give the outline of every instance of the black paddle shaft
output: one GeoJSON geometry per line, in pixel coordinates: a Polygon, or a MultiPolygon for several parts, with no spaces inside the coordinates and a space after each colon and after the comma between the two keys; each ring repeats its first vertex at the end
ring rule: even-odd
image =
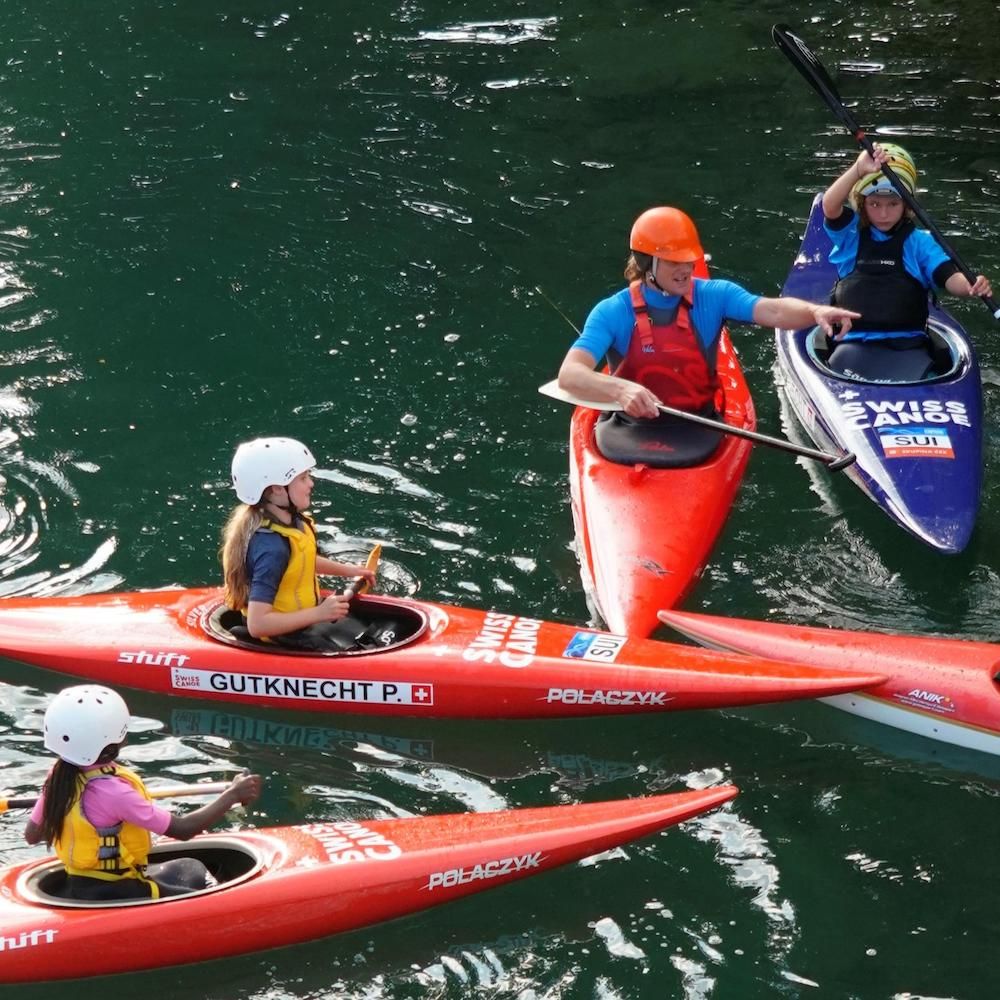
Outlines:
{"type": "Polygon", "coordinates": [[[657,408],[664,414],[714,429],[780,450],[823,462],[830,471],[839,471],[848,467],[856,461],[856,455],[851,452],[845,452],[838,456],[797,444],[787,440],[766,435],[741,427],[661,404],[657,408]]]}
{"type": "MultiPolygon", "coordinates": [[[[851,112],[844,104],[835,85],[824,67],[804,42],[785,25],[773,25],[772,36],[778,47],[819,95],[860,146],[873,156],[873,144],[851,112]]],[[[881,169],[903,201],[949,256],[970,284],[974,283],[976,277],[965,264],[952,246],[888,164],[882,164],[881,169]]],[[[990,296],[985,295],[980,297],[996,319],[1000,320],[1000,305],[990,296]]]]}

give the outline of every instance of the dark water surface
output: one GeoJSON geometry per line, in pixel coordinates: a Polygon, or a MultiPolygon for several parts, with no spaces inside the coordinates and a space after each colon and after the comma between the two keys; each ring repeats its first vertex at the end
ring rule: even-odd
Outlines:
{"type": "MultiPolygon", "coordinates": [[[[0,597],[214,582],[219,525],[233,502],[226,470],[236,440],[280,432],[309,441],[321,463],[315,507],[327,551],[355,557],[376,539],[385,545],[385,590],[569,621],[587,620],[574,558],[566,476],[567,410],[534,393],[553,374],[573,332],[536,286],[577,325],[597,298],[617,287],[631,219],[651,203],[676,203],[696,217],[717,274],[775,294],[794,255],[812,194],[849,161],[850,140],[769,41],[771,22],[791,21],[818,52],[867,127],[905,143],[919,162],[924,204],[971,264],[1000,283],[1000,47],[994,3],[850,5],[821,0],[797,11],[773,4],[415,3],[375,4],[7,1],[0,12],[0,476],[0,597]]],[[[140,722],[127,758],[149,775],[184,779],[251,766],[269,779],[251,825],[595,800],[732,780],[744,791],[732,807],[622,853],[384,927],[258,956],[73,987],[75,995],[241,998],[423,997],[616,998],[979,998],[996,996],[998,764],[860,722],[819,704],[641,719],[540,724],[420,723],[219,710],[202,702],[129,695],[140,722]]],[[[986,394],[988,463],[981,524],[967,553],[947,560],[901,534],[845,480],[817,477],[781,453],[757,451],[727,531],[688,608],[759,617],[994,638],[1000,606],[997,328],[977,302],[954,307],[981,347],[986,394]]],[[[4,790],[28,794],[45,776],[40,717],[60,678],[5,662],[0,707],[4,790]]],[[[764,430],[781,430],[767,330],[734,329],[764,430]]],[[[0,825],[3,860],[32,858],[13,815],[0,825]]],[[[59,985],[18,990],[23,997],[63,997],[59,985]]]]}

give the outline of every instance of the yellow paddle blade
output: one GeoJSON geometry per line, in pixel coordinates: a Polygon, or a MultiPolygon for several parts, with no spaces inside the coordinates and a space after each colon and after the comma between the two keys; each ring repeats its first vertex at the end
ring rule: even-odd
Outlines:
{"type": "MultiPolygon", "coordinates": [[[[365,564],[365,568],[374,571],[377,569],[381,555],[381,544],[376,543],[368,555],[365,564]]],[[[351,596],[358,596],[364,594],[370,589],[370,585],[367,580],[359,578],[351,585],[350,590],[351,596]]]]}

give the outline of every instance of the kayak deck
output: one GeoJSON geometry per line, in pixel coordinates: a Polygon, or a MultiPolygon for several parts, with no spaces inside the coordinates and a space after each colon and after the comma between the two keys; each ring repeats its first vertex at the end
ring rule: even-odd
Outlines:
{"type": "MultiPolygon", "coordinates": [[[[570,433],[570,489],[582,583],[594,610],[612,632],[647,637],[657,626],[656,611],[676,605],[699,579],[728,517],[749,461],[752,445],[744,439],[724,434],[713,456],[693,467],[657,468],[641,463],[625,465],[606,460],[598,451],[594,438],[598,412],[580,407],[573,412],[570,433]]],[[[751,430],[756,426],[754,405],[730,340],[725,330],[719,340],[718,373],[726,393],[724,419],[727,424],[751,430]]]]}
{"type": "MultiPolygon", "coordinates": [[[[926,346],[899,351],[877,345],[853,348],[856,367],[878,369],[878,377],[866,377],[860,371],[833,365],[832,357],[845,349],[814,330],[776,330],[780,390],[799,422],[819,448],[854,452],[857,461],[845,472],[900,527],[941,553],[958,553],[967,546],[977,519],[982,483],[982,405],[979,369],[975,351],[964,330],[947,312],[935,306],[930,310],[926,346]]],[[[799,253],[786,279],[782,294],[814,301],[827,301],[838,273],[827,257],[833,246],[823,227],[821,197],[816,196],[799,253]]]]}
{"type": "Polygon", "coordinates": [[[419,633],[396,646],[332,655],[249,648],[217,639],[206,632],[206,622],[218,613],[222,595],[217,588],[94,595],[73,598],[13,599],[0,602],[0,654],[54,671],[101,683],[162,693],[293,710],[462,718],[545,718],[711,708],[841,693],[883,679],[876,673],[863,678],[825,669],[716,653],[511,615],[394,598],[366,597],[359,602],[383,614],[425,623],[419,633]]]}
{"type": "Polygon", "coordinates": [[[234,882],[209,891],[155,901],[78,906],[39,898],[38,883],[59,878],[51,858],[0,870],[0,983],[34,982],[130,972],[258,952],[368,926],[494,888],[597,854],[676,824],[724,804],[738,793],[731,785],[627,800],[482,813],[396,819],[324,821],[224,835],[203,835],[183,845],[168,845],[164,851],[199,855],[213,866],[215,857],[241,855],[245,868],[234,882]]]}
{"type": "Polygon", "coordinates": [[[888,677],[884,683],[859,692],[822,698],[829,704],[865,718],[960,747],[1000,755],[1000,646],[991,643],[935,637],[850,631],[810,626],[797,626],[672,611],[662,612],[661,621],[697,642],[713,647],[756,656],[773,656],[821,667],[834,667],[846,671],[881,671],[888,677]]]}

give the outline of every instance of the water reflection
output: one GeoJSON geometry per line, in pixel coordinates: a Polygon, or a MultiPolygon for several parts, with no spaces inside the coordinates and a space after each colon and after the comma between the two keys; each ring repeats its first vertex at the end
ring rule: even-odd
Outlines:
{"type": "MultiPolygon", "coordinates": [[[[583,790],[642,777],[652,787],[670,787],[678,779],[664,761],[616,759],[586,751],[589,745],[602,742],[599,734],[590,734],[587,726],[572,726],[566,736],[550,726],[518,722],[513,729],[506,723],[436,721],[434,725],[387,720],[374,727],[370,718],[345,719],[342,724],[330,725],[328,717],[291,721],[279,713],[254,715],[194,707],[172,707],[167,721],[172,733],[181,739],[204,747],[207,752],[281,760],[286,749],[337,758],[356,769],[389,772],[409,771],[411,778],[394,778],[415,787],[423,782],[437,787],[466,781],[472,776],[505,780],[535,776],[553,777],[564,801],[574,801],[583,790]],[[486,737],[516,730],[517,739],[497,742],[486,737]]],[[[136,694],[135,701],[142,705],[144,696],[136,694]]]]}

